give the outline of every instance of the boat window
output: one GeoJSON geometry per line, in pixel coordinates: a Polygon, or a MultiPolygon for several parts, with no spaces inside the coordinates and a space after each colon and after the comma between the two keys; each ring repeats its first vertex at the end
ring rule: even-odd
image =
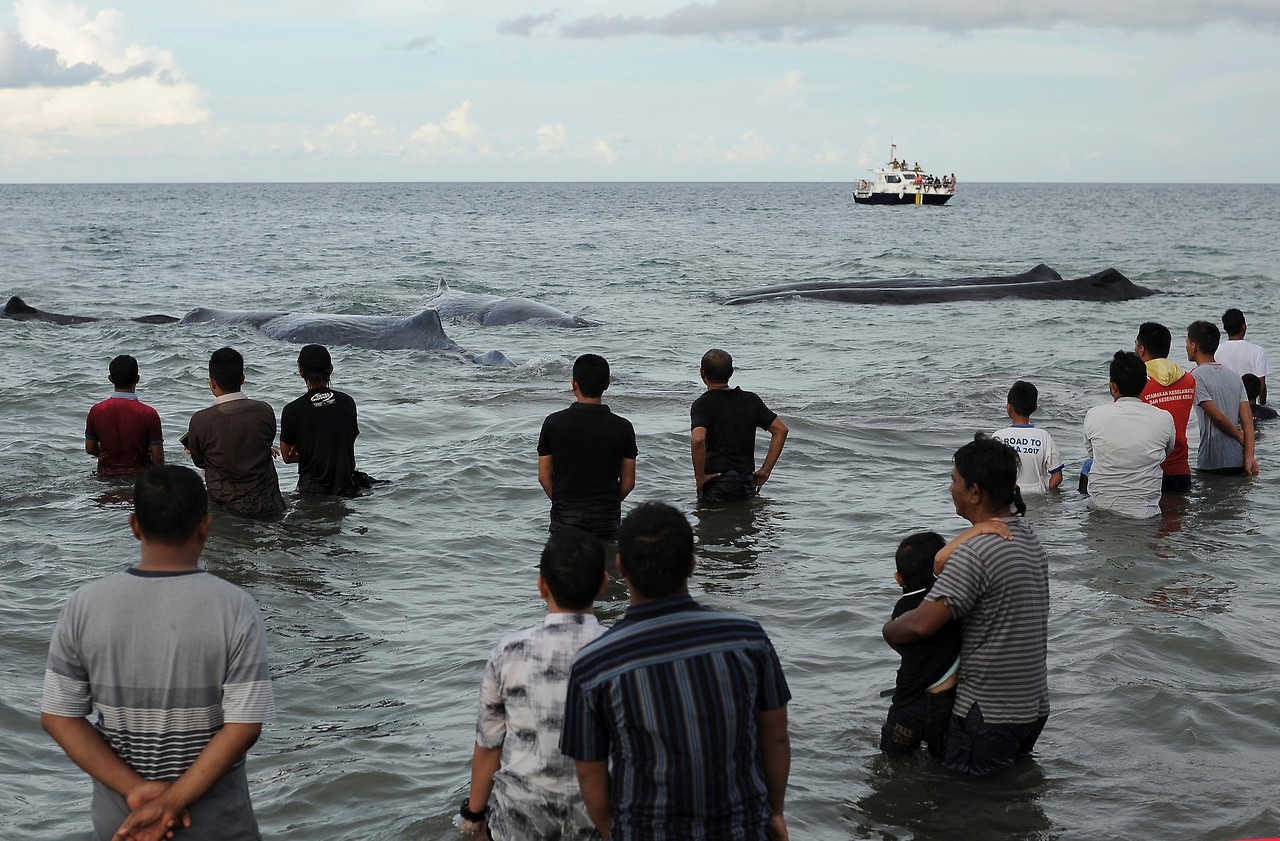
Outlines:
{"type": "Polygon", "coordinates": [[[884,179],[889,183],[900,183],[901,179],[898,175],[888,175],[884,179]]]}

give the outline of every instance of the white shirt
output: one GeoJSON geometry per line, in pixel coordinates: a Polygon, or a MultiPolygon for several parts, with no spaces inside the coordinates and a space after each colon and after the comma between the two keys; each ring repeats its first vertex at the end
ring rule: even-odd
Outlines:
{"type": "Polygon", "coordinates": [[[1175,429],[1172,415],[1135,397],[1121,397],[1113,403],[1089,409],[1084,422],[1085,448],[1094,459],[1088,482],[1089,506],[1136,518],[1150,518],[1158,515],[1162,480],[1161,464],[1175,446],[1175,429]]]}
{"type": "Polygon", "coordinates": [[[1214,360],[1241,375],[1249,373],[1262,378],[1268,376],[1269,368],[1266,351],[1260,346],[1245,339],[1222,341],[1214,355],[1214,360]]]}

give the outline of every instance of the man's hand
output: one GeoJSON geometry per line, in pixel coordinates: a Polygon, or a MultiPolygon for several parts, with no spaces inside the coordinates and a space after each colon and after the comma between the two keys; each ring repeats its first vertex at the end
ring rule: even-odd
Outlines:
{"type": "Polygon", "coordinates": [[[712,474],[705,474],[696,482],[697,486],[696,492],[699,499],[703,497],[705,485],[711,481],[721,476],[721,473],[714,473],[712,474]]]}
{"type": "Polygon", "coordinates": [[[754,486],[757,491],[767,482],[771,474],[771,471],[765,470],[763,467],[754,471],[753,476],[754,486]]]}
{"type": "Polygon", "coordinates": [[[486,831],[487,823],[487,819],[475,822],[462,819],[460,825],[461,832],[465,835],[483,839],[487,837],[486,831]]]}
{"type": "Polygon", "coordinates": [[[168,805],[163,796],[172,784],[159,781],[146,781],[132,789],[125,799],[132,811],[114,835],[112,841],[161,841],[172,838],[179,827],[189,827],[191,823],[190,814],[185,810],[180,810],[168,805]]]}
{"type": "Polygon", "coordinates": [[[789,835],[784,815],[781,813],[776,813],[771,816],[767,830],[770,841],[789,841],[789,835]]]}
{"type": "Polygon", "coordinates": [[[1256,458],[1251,458],[1246,461],[1244,466],[1247,474],[1253,476],[1258,476],[1260,471],[1259,464],[1256,458]]]}

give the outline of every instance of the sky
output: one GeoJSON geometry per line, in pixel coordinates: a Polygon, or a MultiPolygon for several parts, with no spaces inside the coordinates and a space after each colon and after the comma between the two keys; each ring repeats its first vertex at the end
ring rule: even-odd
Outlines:
{"type": "Polygon", "coordinates": [[[1280,182],[1280,0],[515,0],[15,0],[0,0],[0,182],[455,181],[854,181],[896,153],[937,173],[955,173],[961,182],[1280,182]]]}

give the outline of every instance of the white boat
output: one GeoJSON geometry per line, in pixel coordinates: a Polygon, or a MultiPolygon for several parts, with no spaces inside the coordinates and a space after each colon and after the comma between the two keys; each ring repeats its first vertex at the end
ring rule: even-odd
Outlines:
{"type": "Polygon", "coordinates": [[[956,187],[955,176],[935,176],[921,168],[919,164],[909,165],[906,160],[897,161],[895,143],[891,148],[891,162],[872,169],[872,178],[859,181],[853,192],[854,201],[859,204],[886,205],[943,205],[955,195],[956,187]]]}

